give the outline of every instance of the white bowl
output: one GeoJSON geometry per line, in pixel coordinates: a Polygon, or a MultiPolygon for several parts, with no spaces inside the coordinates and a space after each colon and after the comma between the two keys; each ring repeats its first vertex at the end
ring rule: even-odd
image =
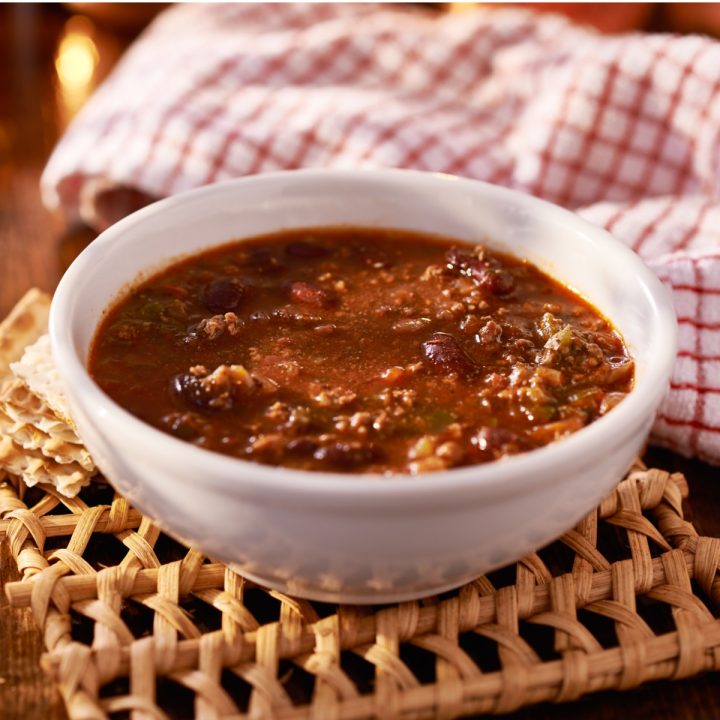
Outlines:
{"type": "Polygon", "coordinates": [[[398,601],[447,590],[523,556],[566,531],[603,499],[640,451],[669,380],[676,350],[676,326],[669,293],[636,255],[604,231],[567,211],[521,193],[470,180],[408,171],[320,171],[267,174],[210,186],[163,200],[126,218],[103,233],[78,257],[61,281],[52,304],[50,329],[53,351],[80,434],[105,475],[122,494],[170,534],[229,564],[252,580],[300,596],[321,600],[364,603],[398,601]],[[620,405],[588,427],[550,446],[489,464],[411,477],[384,477],[298,471],[261,465],[202,450],[150,427],[126,412],[100,390],[85,370],[88,349],[100,318],[119,293],[141,273],[164,266],[170,259],[235,239],[291,228],[344,224],[400,228],[438,233],[488,245],[527,258],[581,294],[608,316],[623,336],[636,362],[636,386],[620,405]]]}

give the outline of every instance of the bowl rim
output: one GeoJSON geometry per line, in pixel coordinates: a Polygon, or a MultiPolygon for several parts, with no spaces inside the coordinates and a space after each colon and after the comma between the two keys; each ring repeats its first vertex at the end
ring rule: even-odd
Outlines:
{"type": "Polygon", "coordinates": [[[369,497],[389,500],[466,491],[506,495],[530,488],[554,469],[562,478],[563,470],[617,445],[628,433],[638,431],[651,416],[665,392],[676,357],[677,325],[670,292],[635,252],[603,230],[566,209],[520,191],[472,179],[437,173],[398,169],[367,170],[303,169],[263,173],[259,175],[227,180],[186,191],[158,201],[135,212],[105,230],[79,254],[59,283],[51,305],[49,332],[54,360],[64,384],[73,386],[68,395],[79,394],[94,423],[121,424],[123,433],[144,447],[190,467],[204,467],[204,484],[231,493],[251,490],[271,497],[281,490],[287,498],[315,492],[327,497],[369,497]],[[248,461],[201,448],[167,434],[132,415],[104,393],[92,379],[74,346],[72,308],[84,274],[96,271],[106,246],[120,241],[123,235],[157,214],[171,212],[179,205],[242,188],[248,185],[301,182],[311,179],[344,182],[419,184],[451,183],[519,204],[528,212],[549,214],[559,221],[570,224],[572,232],[591,244],[607,246],[611,257],[619,257],[640,285],[655,325],[660,329],[647,351],[654,356],[643,379],[617,407],[581,430],[540,448],[488,463],[417,475],[403,474],[357,474],[299,470],[248,461]]]}

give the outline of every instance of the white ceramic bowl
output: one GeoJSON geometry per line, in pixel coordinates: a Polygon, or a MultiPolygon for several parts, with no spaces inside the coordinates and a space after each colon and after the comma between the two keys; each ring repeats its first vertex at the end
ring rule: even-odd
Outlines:
{"type": "Polygon", "coordinates": [[[230,564],[246,577],[295,595],[328,601],[383,602],[409,599],[449,589],[520,557],[565,532],[608,493],[641,448],[668,382],[676,351],[676,326],[669,293],[636,255],[605,232],[562,209],[520,193],[474,181],[408,171],[292,171],[242,179],[195,190],[151,205],[109,228],[82,253],[62,279],[53,301],[50,324],[53,351],[80,434],[103,472],[123,495],[171,534],[230,564]],[[287,228],[343,224],[400,228],[439,233],[489,245],[527,258],[590,300],[608,316],[623,335],[637,364],[635,388],[618,407],[586,428],[550,446],[490,464],[412,477],[383,477],[295,471],[247,462],[199,449],[152,428],[126,412],[101,391],[85,371],[87,352],[100,318],[118,294],[142,272],[162,267],[169,259],[232,240],[287,228]]]}

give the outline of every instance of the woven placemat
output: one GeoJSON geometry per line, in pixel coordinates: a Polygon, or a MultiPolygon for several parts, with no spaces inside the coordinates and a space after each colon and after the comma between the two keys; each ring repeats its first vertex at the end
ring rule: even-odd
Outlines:
{"type": "Polygon", "coordinates": [[[701,537],[683,517],[682,500],[688,493],[684,476],[636,465],[608,498],[579,524],[556,542],[512,566],[480,578],[458,590],[421,601],[378,607],[337,606],[300,600],[262,588],[166,536],[104,483],[94,483],[73,500],[62,496],[52,487],[28,488],[9,475],[0,484],[0,536],[6,533],[22,579],[5,587],[12,606],[30,606],[46,640],[43,667],[59,686],[71,719],[130,717],[134,720],[153,720],[181,715],[200,718],[255,717],[344,719],[452,717],[477,713],[505,713],[531,703],[571,701],[589,692],[630,689],[650,680],[682,678],[720,667],[720,539],[701,537]]]}

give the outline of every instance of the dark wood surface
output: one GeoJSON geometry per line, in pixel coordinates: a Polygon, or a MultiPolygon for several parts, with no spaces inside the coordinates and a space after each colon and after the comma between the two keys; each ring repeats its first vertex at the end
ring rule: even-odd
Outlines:
{"type": "MultiPolygon", "coordinates": [[[[67,119],[58,91],[54,61],[60,39],[70,15],[61,7],[24,6],[0,6],[0,317],[4,317],[23,292],[34,285],[51,292],[66,266],[94,234],[88,229],[45,211],[39,195],[39,179],[42,168],[67,119]]],[[[19,611],[9,608],[2,590],[4,584],[17,578],[6,544],[0,547],[0,720],[54,720],[66,717],[59,695],[38,668],[42,642],[29,610],[19,611]]],[[[533,707],[511,716],[525,720],[585,718],[595,720],[654,718],[661,720],[720,718],[720,677],[716,674],[684,681],[655,683],[635,691],[594,695],[569,705],[533,707]]],[[[687,509],[700,534],[720,536],[720,479],[718,470],[698,462],[687,461],[666,451],[651,451],[649,461],[666,468],[683,470],[690,481],[691,495],[687,509]]],[[[93,35],[101,62],[95,80],[107,72],[133,34],[120,35],[97,26],[93,35]]]]}

